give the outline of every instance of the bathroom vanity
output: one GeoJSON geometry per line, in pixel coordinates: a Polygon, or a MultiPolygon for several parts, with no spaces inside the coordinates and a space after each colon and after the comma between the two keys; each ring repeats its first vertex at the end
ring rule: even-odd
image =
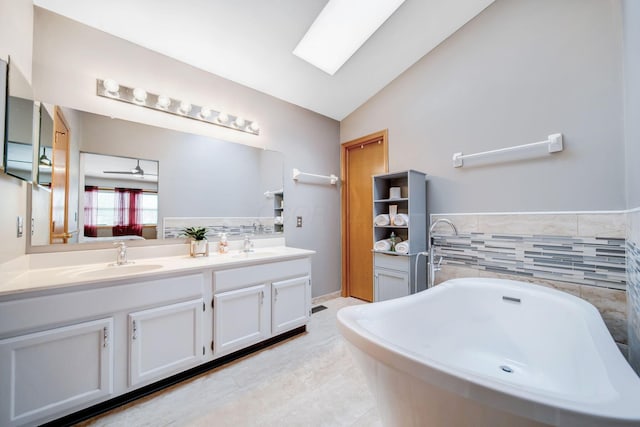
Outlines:
{"type": "Polygon", "coordinates": [[[298,329],[302,332],[310,317],[312,251],[281,247],[259,248],[247,254],[239,251],[197,259],[182,255],[139,259],[134,264],[112,267],[106,262],[49,267],[60,254],[47,255],[50,259],[37,268],[29,268],[2,278],[0,289],[0,398],[0,425],[13,426],[46,422],[131,392],[275,337],[298,329]]]}

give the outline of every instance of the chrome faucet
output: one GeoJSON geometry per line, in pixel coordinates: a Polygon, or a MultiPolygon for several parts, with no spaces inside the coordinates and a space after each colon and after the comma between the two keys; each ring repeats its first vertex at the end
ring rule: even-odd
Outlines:
{"type": "Polygon", "coordinates": [[[128,264],[127,257],[127,250],[126,243],[123,241],[116,241],[118,242],[114,242],[114,246],[116,246],[117,253],[116,258],[116,262],[115,264],[119,266],[128,264]]]}
{"type": "Polygon", "coordinates": [[[450,226],[454,234],[454,235],[458,235],[457,229],[453,223],[448,219],[444,218],[439,218],[431,225],[428,232],[429,236],[429,272],[427,288],[428,289],[434,286],[435,282],[435,273],[441,270],[441,264],[444,259],[441,255],[436,263],[435,256],[435,249],[434,244],[433,233],[437,225],[442,223],[450,226]]]}
{"type": "Polygon", "coordinates": [[[253,252],[254,243],[251,239],[249,235],[245,235],[243,245],[243,252],[247,253],[249,252],[253,252]]]}

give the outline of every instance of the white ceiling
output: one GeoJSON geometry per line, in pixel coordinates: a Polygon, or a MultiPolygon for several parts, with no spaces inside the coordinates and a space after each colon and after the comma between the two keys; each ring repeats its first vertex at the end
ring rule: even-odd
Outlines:
{"type": "Polygon", "coordinates": [[[334,76],[330,76],[291,53],[328,0],[240,0],[236,1],[204,0],[35,0],[33,4],[236,82],[340,121],[494,1],[488,0],[407,0],[334,76]]]}

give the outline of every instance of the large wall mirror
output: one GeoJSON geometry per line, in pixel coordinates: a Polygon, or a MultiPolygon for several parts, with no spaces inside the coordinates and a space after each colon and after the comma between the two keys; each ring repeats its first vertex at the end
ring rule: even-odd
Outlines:
{"type": "MultiPolygon", "coordinates": [[[[261,218],[274,217],[274,199],[268,196],[283,188],[283,157],[281,153],[196,135],[103,116],[68,108],[41,103],[40,112],[40,141],[37,147],[37,185],[33,186],[30,198],[32,223],[30,251],[61,250],[70,245],[104,242],[117,239],[152,240],[163,237],[163,222],[168,218],[242,217],[254,224],[261,218]],[[57,158],[65,158],[68,187],[59,207],[55,203],[56,162],[57,158]],[[122,202],[139,205],[141,222],[129,227],[118,222],[118,215],[122,216],[122,202]],[[66,239],[52,240],[52,230],[57,211],[65,228],[61,233],[66,239]],[[60,155],[57,146],[59,139],[58,120],[64,125],[67,153],[60,155]]],[[[256,227],[254,231],[271,235],[279,229],[256,227]]]]}

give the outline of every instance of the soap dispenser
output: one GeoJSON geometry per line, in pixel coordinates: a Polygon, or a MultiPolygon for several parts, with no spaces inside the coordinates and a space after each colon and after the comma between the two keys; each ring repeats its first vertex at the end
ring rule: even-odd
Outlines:
{"type": "Polygon", "coordinates": [[[220,254],[224,254],[228,252],[228,243],[227,234],[225,233],[221,233],[220,236],[218,244],[218,251],[220,254]]]}

